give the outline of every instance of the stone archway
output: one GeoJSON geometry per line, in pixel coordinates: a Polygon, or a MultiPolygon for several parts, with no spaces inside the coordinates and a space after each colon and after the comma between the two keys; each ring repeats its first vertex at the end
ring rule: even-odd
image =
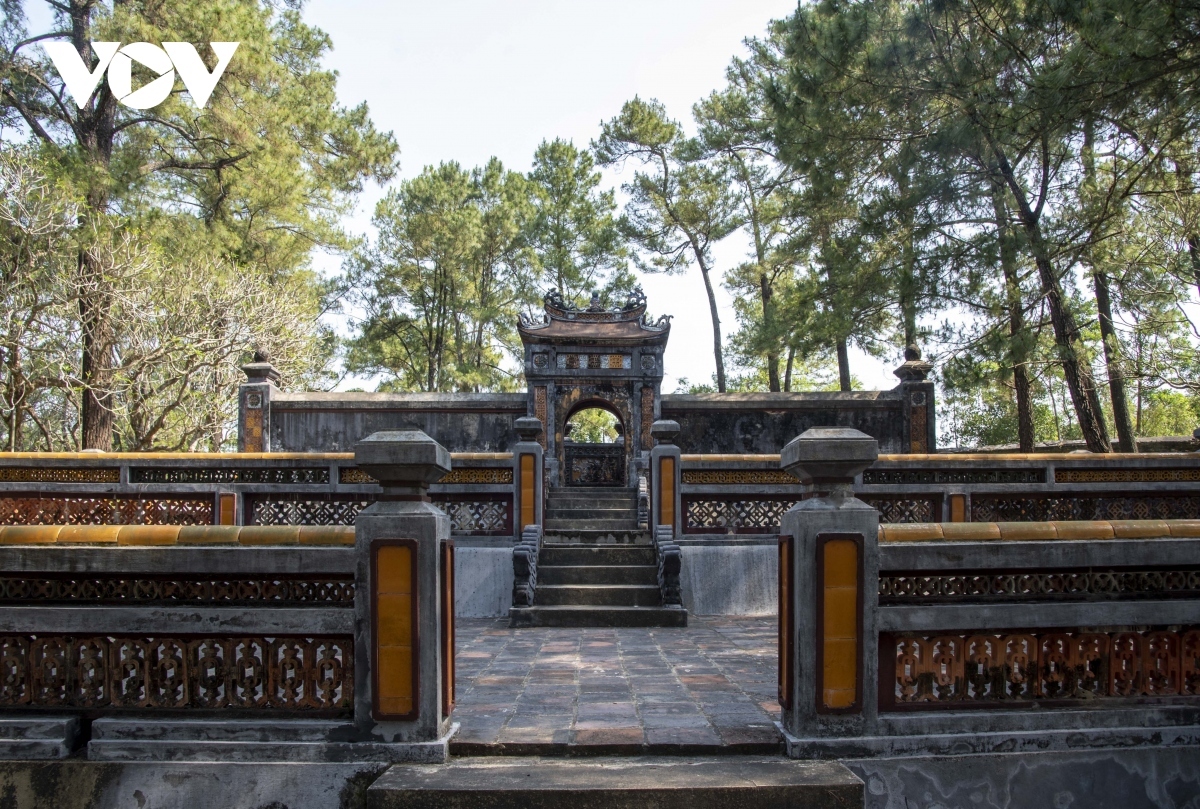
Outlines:
{"type": "Polygon", "coordinates": [[[660,387],[663,376],[662,356],[669,334],[669,319],[664,317],[652,323],[647,320],[645,298],[638,290],[622,308],[604,309],[596,296],[587,308],[572,307],[553,292],[546,294],[544,318],[539,322],[523,315],[518,329],[525,347],[525,374],[528,384],[529,414],[541,420],[546,429],[539,440],[546,451],[546,477],[550,486],[568,485],[565,446],[565,428],[570,415],[584,402],[593,402],[613,412],[624,427],[623,467],[625,479],[616,485],[636,487],[639,466],[644,469],[653,443],[648,430],[659,414],[660,387]]]}
{"type": "Polygon", "coordinates": [[[632,460],[633,441],[630,436],[628,412],[623,416],[620,407],[603,398],[585,398],[571,405],[565,403],[559,412],[563,413],[562,440],[559,445],[563,484],[567,486],[625,486],[631,476],[627,471],[632,460]],[[591,409],[601,409],[611,414],[618,422],[620,441],[611,443],[592,443],[573,440],[568,433],[568,426],[575,415],[591,409]]]}

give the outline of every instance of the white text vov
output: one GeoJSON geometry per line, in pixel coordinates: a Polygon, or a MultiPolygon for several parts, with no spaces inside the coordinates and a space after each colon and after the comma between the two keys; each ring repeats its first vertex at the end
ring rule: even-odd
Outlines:
{"type": "Polygon", "coordinates": [[[134,42],[123,46],[118,42],[92,42],[92,49],[98,60],[95,69],[89,70],[74,45],[68,42],[45,42],[43,46],[60,74],[67,89],[80,108],[87,103],[107,70],[109,86],[117,100],[125,106],[137,109],[149,109],[165,101],[174,88],[174,75],[177,70],[194,103],[199,109],[205,106],[240,42],[213,42],[209,44],[219,60],[210,73],[194,46],[184,42],[164,42],[161,47],[148,42],[134,42]],[[132,64],[134,60],[157,73],[158,77],[136,91],[132,90],[132,64]]]}

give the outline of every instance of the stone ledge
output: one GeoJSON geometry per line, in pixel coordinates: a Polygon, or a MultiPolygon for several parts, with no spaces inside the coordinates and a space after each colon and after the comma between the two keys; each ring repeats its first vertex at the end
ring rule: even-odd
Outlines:
{"type": "Polygon", "coordinates": [[[456,760],[439,767],[392,767],[369,788],[367,804],[371,809],[486,806],[496,809],[577,806],[640,809],[649,805],[661,809],[704,809],[720,807],[786,807],[801,809],[835,806],[862,806],[864,783],[841,764],[830,762],[795,762],[780,758],[726,757],[695,758],[606,758],[547,760],[543,759],[500,758],[456,760]]]}
{"type": "Polygon", "coordinates": [[[1200,726],[1169,727],[1079,728],[1049,730],[979,733],[926,734],[848,737],[798,737],[791,734],[779,724],[789,757],[807,759],[831,759],[864,758],[911,755],[924,756],[951,755],[955,756],[1000,753],[1037,753],[1057,751],[1186,747],[1200,747],[1200,726]]]}
{"type": "Polygon", "coordinates": [[[953,523],[901,523],[880,525],[878,538],[881,543],[948,541],[1024,541],[1192,538],[1200,538],[1200,520],[1128,520],[1017,522],[977,523],[973,522],[953,523]]]}
{"type": "Polygon", "coordinates": [[[0,760],[47,760],[67,758],[72,753],[79,730],[79,720],[77,716],[44,716],[30,715],[22,717],[0,718],[0,760]]]}
{"type": "Polygon", "coordinates": [[[410,743],[387,743],[376,741],[351,741],[358,729],[343,722],[312,720],[169,720],[106,718],[93,721],[93,737],[87,747],[88,760],[115,762],[374,762],[421,764],[439,764],[449,759],[449,741],[460,727],[454,722],[446,734],[435,741],[410,743]]]}

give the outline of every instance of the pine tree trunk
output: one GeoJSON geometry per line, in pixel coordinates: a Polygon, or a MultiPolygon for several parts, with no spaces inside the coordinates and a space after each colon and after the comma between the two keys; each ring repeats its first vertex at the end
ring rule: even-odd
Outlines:
{"type": "Polygon", "coordinates": [[[795,352],[795,348],[789,346],[786,363],[785,373],[783,383],[783,392],[791,392],[792,375],[793,371],[795,352]]]}
{"type": "MultiPolygon", "coordinates": [[[[82,391],[81,414],[81,448],[111,451],[113,444],[114,420],[112,393],[114,374],[114,332],[111,317],[112,299],[107,289],[100,258],[92,251],[84,247],[80,252],[78,261],[79,287],[78,305],[82,332],[81,371],[82,391]]],[[[113,147],[116,103],[106,82],[101,82],[90,106],[81,110],[76,125],[77,136],[81,150],[94,173],[92,184],[86,195],[86,211],[81,217],[85,224],[96,224],[107,210],[108,192],[103,179],[108,175],[113,147]]],[[[90,22],[96,4],[82,0],[72,0],[69,14],[72,42],[88,66],[93,63],[90,22]]]]}
{"type": "Polygon", "coordinates": [[[1081,431],[1088,449],[1093,452],[1110,453],[1112,449],[1091,369],[1082,355],[1082,342],[1078,325],[1047,253],[1038,218],[1006,158],[998,153],[999,167],[1017,204],[1017,210],[1031,248],[1043,293],[1048,305],[1059,359],[1081,431]]]}
{"type": "Polygon", "coordinates": [[[697,249],[696,254],[708,297],[713,328],[714,340],[714,355],[715,359],[717,384],[719,392],[727,392],[726,379],[723,358],[721,332],[719,316],[715,295],[706,264],[700,257],[700,253],[697,249]]]}
{"type": "MultiPolygon", "coordinates": [[[[773,316],[772,290],[765,273],[760,275],[760,284],[762,300],[763,320],[766,331],[770,334],[774,335],[773,316]]],[[[775,349],[769,349],[766,353],[766,359],[769,389],[772,392],[780,392],[781,388],[779,372],[779,352],[775,349]]]]}
{"type": "Polygon", "coordinates": [[[1114,419],[1117,430],[1120,450],[1126,452],[1138,452],[1137,444],[1127,399],[1125,377],[1120,365],[1119,339],[1114,328],[1109,282],[1106,273],[1093,266],[1093,280],[1097,303],[1100,329],[1103,342],[1114,419]]]}
{"type": "MultiPolygon", "coordinates": [[[[1098,316],[1103,345],[1114,420],[1118,436],[1119,448],[1126,452],[1137,452],[1137,445],[1130,417],[1125,386],[1124,374],[1120,365],[1119,339],[1114,326],[1109,280],[1104,270],[1096,265],[1092,251],[1089,247],[1086,252],[1091,269],[1098,310],[1098,316]]],[[[1084,168],[1084,205],[1096,186],[1096,173],[1094,155],[1094,123],[1089,117],[1084,126],[1084,143],[1082,153],[1082,160],[1084,168]]]]}
{"type": "Polygon", "coordinates": [[[1013,241],[1001,188],[994,186],[992,197],[994,211],[996,219],[1001,269],[1004,277],[1009,321],[1009,351],[1013,376],[1018,419],[1018,438],[1020,451],[1027,453],[1034,452],[1035,438],[1032,403],[1031,386],[1028,375],[1028,338],[1023,317],[1023,302],[1017,270],[1016,250],[1013,241]]]}
{"type": "Polygon", "coordinates": [[[849,393],[852,389],[851,384],[851,378],[848,355],[848,346],[846,337],[838,340],[836,348],[839,376],[840,391],[849,393]]]}

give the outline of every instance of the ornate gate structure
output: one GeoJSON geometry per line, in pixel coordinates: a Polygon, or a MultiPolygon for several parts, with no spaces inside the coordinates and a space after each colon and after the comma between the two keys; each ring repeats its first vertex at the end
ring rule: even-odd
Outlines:
{"type": "Polygon", "coordinates": [[[546,429],[540,440],[546,451],[548,484],[558,486],[589,482],[599,458],[589,457],[589,451],[572,451],[569,468],[564,431],[568,420],[577,410],[598,406],[611,411],[622,425],[623,455],[618,459],[622,467],[609,485],[634,486],[653,446],[649,427],[660,415],[660,389],[663,376],[663,354],[671,328],[668,315],[652,323],[645,317],[646,299],[639,289],[618,309],[605,309],[595,294],[588,308],[577,308],[564,302],[557,292],[546,293],[542,323],[523,317],[518,328],[524,345],[529,413],[541,420],[546,429]]]}

